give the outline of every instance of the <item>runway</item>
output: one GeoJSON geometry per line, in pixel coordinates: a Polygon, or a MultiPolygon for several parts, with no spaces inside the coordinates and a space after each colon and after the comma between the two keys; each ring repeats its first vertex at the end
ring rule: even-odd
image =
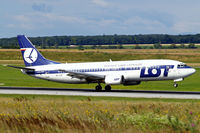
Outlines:
{"type": "Polygon", "coordinates": [[[164,98],[183,99],[200,99],[200,92],[186,92],[168,91],[154,91],[126,90],[113,90],[109,92],[101,91],[103,92],[97,92],[93,89],[78,89],[54,88],[42,88],[24,87],[0,87],[0,94],[26,94],[45,95],[57,95],[76,96],[97,96],[116,97],[121,97],[140,98],[164,98]]]}

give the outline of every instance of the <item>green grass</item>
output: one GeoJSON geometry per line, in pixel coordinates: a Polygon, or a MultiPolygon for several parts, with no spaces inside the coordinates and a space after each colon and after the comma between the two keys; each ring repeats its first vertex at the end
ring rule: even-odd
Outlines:
{"type": "MultiPolygon", "coordinates": [[[[46,87],[65,88],[88,88],[95,89],[93,88],[97,85],[95,84],[70,84],[58,83],[34,78],[27,75],[25,75],[18,69],[10,68],[5,66],[1,66],[0,64],[0,86],[9,86],[28,87],[46,87]]],[[[161,90],[180,91],[200,91],[200,81],[199,83],[200,75],[200,69],[197,69],[197,72],[193,75],[187,78],[183,81],[181,82],[177,82],[179,83],[179,87],[178,88],[174,88],[173,85],[173,81],[159,81],[143,82],[139,85],[133,86],[113,85],[112,88],[115,89],[124,89],[143,90],[161,90]]]]}

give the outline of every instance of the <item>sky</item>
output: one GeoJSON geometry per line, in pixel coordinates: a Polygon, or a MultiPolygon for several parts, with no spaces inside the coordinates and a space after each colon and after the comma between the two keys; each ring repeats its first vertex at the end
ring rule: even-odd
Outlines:
{"type": "Polygon", "coordinates": [[[24,34],[29,37],[45,36],[74,35],[111,35],[116,34],[121,35],[150,34],[195,34],[200,33],[200,19],[199,15],[200,11],[200,0],[2,0],[0,6],[0,38],[15,37],[19,34],[24,34]]]}

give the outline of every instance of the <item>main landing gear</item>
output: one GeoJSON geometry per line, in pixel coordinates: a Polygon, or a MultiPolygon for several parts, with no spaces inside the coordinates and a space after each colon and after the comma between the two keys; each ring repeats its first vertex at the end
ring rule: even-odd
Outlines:
{"type": "Polygon", "coordinates": [[[111,86],[110,85],[106,85],[105,87],[105,91],[111,91],[111,86]]]}
{"type": "Polygon", "coordinates": [[[102,86],[99,84],[95,87],[96,91],[102,91],[102,86]]]}
{"type": "MultiPolygon", "coordinates": [[[[102,91],[102,86],[99,84],[95,87],[96,91],[102,91]]],[[[106,85],[105,87],[105,91],[111,91],[111,86],[110,85],[106,85]]]]}
{"type": "Polygon", "coordinates": [[[173,86],[176,88],[178,87],[178,85],[175,81],[173,86]]]}

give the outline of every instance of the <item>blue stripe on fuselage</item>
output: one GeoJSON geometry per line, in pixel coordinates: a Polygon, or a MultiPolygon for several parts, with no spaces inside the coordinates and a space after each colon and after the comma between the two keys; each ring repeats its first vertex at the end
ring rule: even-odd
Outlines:
{"type": "MultiPolygon", "coordinates": [[[[125,71],[136,70],[140,70],[140,67],[136,67],[132,68],[128,67],[130,68],[126,68],[122,67],[124,68],[105,68],[107,69],[103,68],[99,68],[85,69],[76,69],[70,70],[68,71],[75,72],[98,72],[113,71],[125,71]]],[[[35,74],[54,74],[61,73],[65,73],[67,72],[63,72],[58,70],[44,70],[42,71],[35,71],[35,74]]]]}
{"type": "MultiPolygon", "coordinates": [[[[69,71],[74,72],[104,72],[108,71],[106,72],[111,71],[129,71],[136,70],[140,70],[145,67],[123,67],[121,68],[98,68],[82,69],[69,69],[69,71]]],[[[54,74],[67,73],[59,70],[43,70],[41,71],[36,71],[33,73],[30,74],[54,74]]],[[[174,65],[162,65],[158,66],[152,66],[147,68],[156,68],[161,69],[166,68],[164,69],[168,68],[173,69],[174,67],[174,65]]]]}

